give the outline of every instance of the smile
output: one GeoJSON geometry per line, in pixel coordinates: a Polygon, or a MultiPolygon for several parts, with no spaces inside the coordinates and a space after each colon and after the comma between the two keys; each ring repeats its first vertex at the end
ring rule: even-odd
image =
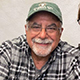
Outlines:
{"type": "Polygon", "coordinates": [[[34,42],[36,45],[44,47],[48,47],[51,43],[42,43],[34,42]]]}

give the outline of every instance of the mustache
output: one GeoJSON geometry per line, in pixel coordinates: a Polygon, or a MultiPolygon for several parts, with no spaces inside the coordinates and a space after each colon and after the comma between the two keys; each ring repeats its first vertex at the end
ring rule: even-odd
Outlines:
{"type": "Polygon", "coordinates": [[[33,42],[46,44],[48,43],[52,43],[53,41],[54,40],[45,39],[43,40],[39,38],[35,38],[31,40],[33,41],[33,42]]]}

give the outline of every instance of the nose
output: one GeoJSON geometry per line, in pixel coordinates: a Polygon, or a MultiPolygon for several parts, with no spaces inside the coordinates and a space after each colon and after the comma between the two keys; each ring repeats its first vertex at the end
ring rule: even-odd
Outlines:
{"type": "Polygon", "coordinates": [[[40,33],[40,38],[42,39],[46,38],[46,32],[45,28],[42,28],[41,32],[40,33]]]}

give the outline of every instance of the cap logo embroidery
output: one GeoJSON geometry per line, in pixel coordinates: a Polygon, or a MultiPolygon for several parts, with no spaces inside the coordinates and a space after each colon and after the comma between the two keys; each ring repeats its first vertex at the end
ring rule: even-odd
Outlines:
{"type": "Polygon", "coordinates": [[[40,3],[38,7],[37,7],[32,10],[36,11],[43,8],[44,9],[48,9],[53,10],[53,8],[49,6],[46,6],[46,3],[42,3],[44,2],[40,3]]]}
{"type": "Polygon", "coordinates": [[[47,4],[45,3],[40,3],[39,6],[45,6],[47,4]]]}

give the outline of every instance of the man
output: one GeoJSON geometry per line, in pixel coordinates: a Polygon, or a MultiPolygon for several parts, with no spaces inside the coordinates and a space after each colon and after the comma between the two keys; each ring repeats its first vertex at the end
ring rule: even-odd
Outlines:
{"type": "Polygon", "coordinates": [[[28,16],[27,20],[26,20],[27,22],[25,26],[26,36],[23,35],[10,41],[10,40],[7,41],[3,43],[2,44],[0,47],[0,80],[79,80],[80,78],[80,51],[67,43],[60,40],[61,35],[63,30],[62,25],[63,21],[62,20],[62,16],[61,12],[59,8],[56,4],[48,2],[39,2],[41,3],[36,3],[31,6],[28,16]]]}

